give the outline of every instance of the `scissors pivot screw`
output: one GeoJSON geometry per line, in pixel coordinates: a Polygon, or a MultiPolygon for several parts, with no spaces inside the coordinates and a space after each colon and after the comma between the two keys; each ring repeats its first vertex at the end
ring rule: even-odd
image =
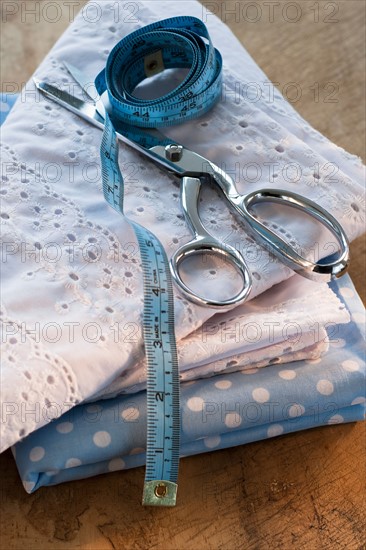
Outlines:
{"type": "Polygon", "coordinates": [[[182,158],[183,152],[183,146],[175,144],[170,144],[165,147],[166,158],[171,161],[173,162],[177,162],[182,158]]]}

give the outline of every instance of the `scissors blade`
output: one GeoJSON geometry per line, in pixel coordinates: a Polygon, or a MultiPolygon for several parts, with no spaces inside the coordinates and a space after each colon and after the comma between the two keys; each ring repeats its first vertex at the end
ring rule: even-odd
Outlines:
{"type": "Polygon", "coordinates": [[[69,63],[64,61],[63,63],[68,72],[79,85],[82,89],[84,93],[95,105],[96,109],[98,113],[104,121],[106,110],[104,104],[100,96],[93,80],[73,65],[69,63]]]}
{"type": "MultiPolygon", "coordinates": [[[[233,182],[230,176],[221,170],[208,159],[189,149],[179,145],[176,141],[172,141],[170,145],[177,145],[181,150],[181,155],[178,160],[172,160],[172,157],[167,152],[167,147],[165,144],[170,141],[166,136],[156,129],[151,129],[139,128],[140,133],[152,136],[160,143],[166,143],[163,145],[158,145],[148,148],[136,142],[124,135],[123,123],[112,118],[112,121],[116,132],[117,138],[164,168],[180,177],[208,177],[213,178],[218,185],[226,192],[230,195],[235,193],[232,192],[233,182]]],[[[53,85],[43,81],[33,78],[35,84],[38,90],[44,95],[85,120],[104,130],[104,119],[100,112],[100,106],[101,100],[94,102],[86,102],[53,85]]]]}
{"type": "Polygon", "coordinates": [[[104,128],[104,121],[97,111],[94,101],[92,102],[86,102],[77,98],[69,93],[58,88],[46,82],[33,78],[33,80],[38,90],[45,96],[77,115],[92,123],[100,128],[104,128]]]}
{"type": "Polygon", "coordinates": [[[84,92],[92,101],[97,102],[100,98],[99,94],[94,83],[94,80],[83,73],[73,65],[69,63],[64,61],[63,63],[68,72],[81,87],[84,92]]]}
{"type": "MultiPolygon", "coordinates": [[[[96,126],[104,130],[104,119],[98,112],[96,103],[86,102],[77,98],[65,91],[60,89],[55,86],[43,81],[33,78],[33,80],[38,90],[45,96],[77,115],[96,126]]],[[[170,161],[166,156],[164,152],[164,147],[160,147],[155,153],[155,147],[149,149],[130,139],[123,134],[122,125],[119,121],[112,119],[115,130],[118,139],[170,171],[180,176],[184,176],[187,172],[180,164],[170,161]]],[[[146,132],[152,135],[160,141],[167,140],[166,136],[154,129],[146,132]]]]}

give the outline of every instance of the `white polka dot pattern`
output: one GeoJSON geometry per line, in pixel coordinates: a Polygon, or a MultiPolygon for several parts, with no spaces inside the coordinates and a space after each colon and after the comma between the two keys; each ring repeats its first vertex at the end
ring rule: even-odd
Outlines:
{"type": "Polygon", "coordinates": [[[345,298],[352,298],[354,295],[354,291],[351,289],[347,287],[344,287],[340,289],[340,294],[345,298]]]}
{"type": "Polygon", "coordinates": [[[357,361],[353,360],[346,360],[341,363],[342,368],[347,371],[350,372],[358,371],[359,369],[359,364],[357,361]]]}
{"type": "Polygon", "coordinates": [[[283,427],[281,425],[277,424],[274,424],[268,428],[267,432],[267,436],[269,437],[273,437],[281,435],[284,431],[283,427]]]}
{"type": "Polygon", "coordinates": [[[215,387],[218,389],[225,390],[230,388],[232,384],[233,383],[229,380],[221,380],[216,382],[215,383],[215,387]]]}
{"type": "Polygon", "coordinates": [[[241,425],[242,421],[241,417],[238,413],[232,412],[225,414],[225,425],[229,428],[237,428],[241,425]]]}
{"type": "Polygon", "coordinates": [[[319,380],[316,386],[317,391],[321,394],[324,395],[330,395],[334,392],[334,387],[332,383],[328,380],[319,380]]]}
{"type": "Polygon", "coordinates": [[[197,412],[201,412],[203,409],[204,405],[204,401],[202,398],[198,397],[193,397],[189,399],[187,403],[187,407],[192,411],[197,412]]]}
{"type": "Polygon", "coordinates": [[[32,462],[37,462],[43,459],[43,458],[45,454],[45,449],[42,447],[38,446],[33,448],[32,449],[30,452],[29,457],[32,462]]]}
{"type": "Polygon", "coordinates": [[[213,436],[211,437],[205,437],[203,441],[206,448],[211,449],[217,448],[220,444],[221,440],[220,436],[213,436]]]}
{"type": "Polygon", "coordinates": [[[67,469],[77,467],[81,465],[82,463],[80,459],[76,458],[69,458],[65,463],[65,468],[67,469]]]}
{"type": "Polygon", "coordinates": [[[363,396],[359,396],[352,400],[351,405],[353,405],[366,404],[366,397],[363,396]]]}
{"type": "Polygon", "coordinates": [[[259,403],[264,403],[268,401],[270,397],[270,394],[268,390],[264,388],[258,387],[260,388],[257,388],[252,391],[252,395],[253,399],[259,403]]]}
{"type": "Polygon", "coordinates": [[[131,406],[121,412],[121,416],[125,421],[132,422],[136,421],[139,418],[140,414],[139,410],[135,407],[131,406]]]}
{"type": "Polygon", "coordinates": [[[71,432],[73,429],[74,428],[73,423],[69,422],[63,422],[56,425],[56,429],[59,433],[63,434],[67,434],[71,432]]]}
{"type": "Polygon", "coordinates": [[[105,447],[109,446],[111,442],[111,437],[108,431],[99,431],[94,434],[93,439],[94,444],[98,447],[104,448],[105,447]]]}
{"type": "Polygon", "coordinates": [[[121,458],[113,458],[108,464],[108,470],[111,471],[111,472],[120,470],[125,468],[125,461],[121,458]]]}
{"type": "Polygon", "coordinates": [[[291,418],[295,418],[299,417],[303,415],[305,411],[305,409],[303,405],[297,403],[293,403],[288,409],[288,416],[291,418]]]}
{"type": "Polygon", "coordinates": [[[336,415],[331,416],[328,421],[328,424],[337,424],[345,422],[343,416],[339,414],[334,414],[336,415]]]}
{"type": "Polygon", "coordinates": [[[8,112],[10,108],[9,109],[9,105],[6,102],[2,101],[0,101],[0,111],[4,113],[8,112]]]}
{"type": "Polygon", "coordinates": [[[285,380],[293,380],[296,376],[296,372],[293,370],[286,369],[279,371],[279,373],[278,373],[281,378],[285,380]]]}

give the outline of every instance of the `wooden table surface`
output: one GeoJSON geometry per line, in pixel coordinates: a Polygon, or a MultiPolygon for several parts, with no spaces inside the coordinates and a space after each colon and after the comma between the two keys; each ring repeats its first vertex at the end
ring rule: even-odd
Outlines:
{"type": "MultiPolygon", "coordinates": [[[[0,456],[1,480],[1,547],[5,549],[81,549],[85,550],[130,549],[250,549],[254,550],[298,548],[306,549],[359,550],[366,548],[365,471],[365,424],[357,423],[320,428],[185,459],[181,463],[178,506],[173,509],[142,508],[140,504],[144,468],[110,474],[40,490],[31,496],[26,494],[20,482],[10,450],[0,456]]],[[[364,58],[365,4],[364,0],[282,2],[219,1],[206,3],[217,10],[272,81],[279,82],[280,91],[290,82],[297,82],[303,95],[295,106],[309,122],[329,138],[349,151],[363,157],[365,145],[365,73],[364,58]],[[319,99],[313,94],[319,85],[319,99]],[[236,9],[241,17],[229,13],[236,9]],[[287,21],[301,15],[297,22],[287,21]]],[[[1,37],[1,81],[21,84],[29,77],[69,22],[66,8],[59,23],[49,23],[42,18],[37,24],[30,16],[22,23],[22,4],[34,6],[35,2],[1,2],[1,12],[11,4],[20,6],[18,13],[2,22],[1,37]]],[[[352,244],[353,261],[350,274],[365,301],[365,239],[361,238],[352,244]]],[[[85,1],[72,2],[84,6],[85,1]]]]}

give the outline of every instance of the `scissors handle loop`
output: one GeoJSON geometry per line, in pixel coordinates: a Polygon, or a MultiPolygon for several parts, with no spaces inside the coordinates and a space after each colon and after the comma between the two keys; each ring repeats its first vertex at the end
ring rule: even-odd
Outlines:
{"type": "Polygon", "coordinates": [[[245,196],[242,201],[239,210],[244,215],[247,225],[248,231],[252,233],[254,238],[259,238],[261,242],[284,263],[301,275],[312,280],[330,281],[341,276],[346,272],[349,262],[349,242],[343,229],[335,218],[318,204],[298,194],[287,191],[272,189],[263,189],[251,193],[245,196]],[[321,260],[313,262],[301,256],[284,240],[280,236],[258,220],[250,211],[254,205],[271,202],[288,206],[302,211],[319,222],[331,232],[338,242],[339,250],[336,254],[336,258],[331,261],[321,260]]]}
{"type": "Polygon", "coordinates": [[[189,299],[199,305],[207,307],[230,309],[242,303],[246,300],[251,289],[252,283],[251,275],[241,254],[234,248],[228,245],[223,244],[209,233],[203,226],[199,217],[198,208],[198,202],[201,185],[200,178],[184,177],[181,181],[181,194],[182,206],[186,221],[191,230],[194,235],[193,239],[179,248],[172,257],[170,261],[170,266],[173,279],[184,295],[189,299]],[[216,300],[203,297],[194,292],[182,279],[181,272],[182,263],[188,258],[198,254],[213,255],[232,265],[242,278],[242,288],[236,295],[228,299],[224,299],[216,300]]]}
{"type": "Polygon", "coordinates": [[[228,245],[224,248],[215,238],[198,237],[178,249],[172,257],[170,261],[171,272],[174,280],[182,292],[188,299],[201,306],[207,307],[229,309],[243,303],[247,298],[252,286],[252,281],[250,273],[246,267],[240,253],[235,249],[228,245]],[[236,270],[240,274],[242,281],[242,288],[236,295],[228,299],[223,299],[217,300],[201,296],[195,292],[183,281],[180,270],[183,261],[197,254],[214,255],[220,258],[225,262],[229,262],[236,270]]]}

